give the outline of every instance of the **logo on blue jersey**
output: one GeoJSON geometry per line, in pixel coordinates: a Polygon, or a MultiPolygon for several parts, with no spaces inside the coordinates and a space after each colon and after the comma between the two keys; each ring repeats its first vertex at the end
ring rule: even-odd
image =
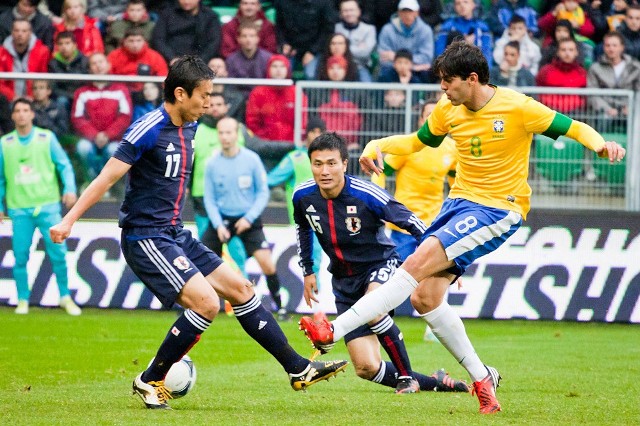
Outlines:
{"type": "Polygon", "coordinates": [[[504,131],[504,120],[500,119],[495,119],[493,122],[493,128],[494,132],[499,133],[505,132],[504,131]]]}
{"type": "Polygon", "coordinates": [[[192,268],[189,262],[185,256],[179,256],[172,261],[173,265],[180,270],[184,272],[189,272],[192,268]]]}
{"type": "Polygon", "coordinates": [[[347,214],[357,214],[357,206],[347,206],[347,214]]]}
{"type": "Polygon", "coordinates": [[[174,143],[169,143],[166,149],[166,152],[174,152],[176,150],[173,144],[174,143]]]}
{"type": "Polygon", "coordinates": [[[357,217],[347,217],[345,220],[346,226],[349,231],[351,236],[359,234],[359,232],[361,229],[361,219],[357,217]]]}

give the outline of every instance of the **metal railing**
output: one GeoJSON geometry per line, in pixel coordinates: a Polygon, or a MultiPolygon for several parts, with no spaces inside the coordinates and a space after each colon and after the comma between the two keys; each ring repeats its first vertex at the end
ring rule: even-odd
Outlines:
{"type": "MultiPolygon", "coordinates": [[[[607,137],[626,144],[627,156],[624,164],[611,166],[577,144],[563,139],[551,141],[536,135],[531,148],[529,183],[533,189],[532,208],[617,210],[640,211],[640,150],[635,139],[640,133],[640,96],[631,91],[617,90],[520,87],[520,91],[536,98],[554,103],[561,112],[565,112],[572,118],[587,122],[607,137]],[[605,120],[593,107],[593,99],[600,96],[615,98],[628,112],[626,120],[605,120]]],[[[409,133],[416,130],[421,103],[427,100],[436,100],[441,92],[439,85],[412,85],[377,83],[346,83],[311,81],[298,81],[296,85],[294,132],[298,144],[304,128],[304,117],[319,115],[326,119],[329,129],[343,134],[351,144],[349,173],[361,174],[357,160],[362,148],[369,140],[399,133],[409,133]],[[404,94],[385,100],[385,94],[391,91],[404,94]],[[339,95],[332,98],[331,93],[335,88],[339,95]],[[306,108],[302,98],[307,97],[306,108]]],[[[0,73],[0,79],[46,80],[59,81],[162,82],[165,77],[34,73],[0,73]]],[[[215,84],[253,87],[258,85],[289,86],[295,84],[292,80],[216,78],[215,84]]],[[[393,179],[389,179],[390,189],[393,190],[393,179]]]]}
{"type": "MultiPolygon", "coordinates": [[[[516,89],[535,98],[574,119],[588,123],[599,131],[608,140],[615,140],[627,147],[627,156],[623,164],[609,165],[607,160],[596,158],[595,154],[569,138],[561,137],[556,141],[536,134],[531,146],[529,183],[533,190],[532,208],[587,209],[640,211],[640,151],[634,142],[639,131],[640,97],[628,90],[578,89],[531,87],[521,87],[516,89]],[[613,100],[628,112],[625,119],[610,120],[593,108],[594,100],[603,96],[613,100]]],[[[410,133],[416,130],[422,103],[426,100],[437,100],[441,92],[440,85],[415,85],[368,83],[346,83],[311,81],[296,82],[297,96],[295,134],[300,134],[303,117],[317,115],[326,120],[328,130],[341,133],[351,145],[348,172],[362,175],[357,159],[363,146],[370,140],[393,134],[410,133]],[[307,98],[307,107],[303,108],[303,97],[307,98]]]]}

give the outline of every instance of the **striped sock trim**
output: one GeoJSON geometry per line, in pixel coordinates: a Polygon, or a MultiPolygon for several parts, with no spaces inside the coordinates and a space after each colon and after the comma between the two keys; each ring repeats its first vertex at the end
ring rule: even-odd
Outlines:
{"type": "Polygon", "coordinates": [[[250,300],[245,303],[240,305],[236,305],[232,306],[234,313],[237,317],[245,315],[255,310],[260,306],[260,302],[256,296],[254,295],[250,300]]]}
{"type": "Polygon", "coordinates": [[[382,334],[389,330],[392,326],[393,328],[394,323],[393,319],[388,315],[387,315],[377,323],[372,326],[370,326],[371,331],[376,334],[382,334]]]}
{"type": "Polygon", "coordinates": [[[206,329],[210,326],[212,322],[190,309],[186,309],[183,314],[186,319],[196,328],[202,332],[206,331],[206,329]]]}
{"type": "Polygon", "coordinates": [[[385,376],[386,372],[386,363],[383,361],[381,361],[380,366],[380,368],[377,374],[371,379],[370,379],[372,382],[381,383],[385,376]]]}

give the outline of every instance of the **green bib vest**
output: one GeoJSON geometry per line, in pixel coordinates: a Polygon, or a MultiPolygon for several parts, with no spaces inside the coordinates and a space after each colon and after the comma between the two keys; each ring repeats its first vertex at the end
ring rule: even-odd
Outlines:
{"type": "Polygon", "coordinates": [[[24,145],[20,143],[18,133],[14,131],[0,138],[0,145],[3,153],[4,169],[6,180],[6,196],[8,209],[32,208],[48,204],[60,202],[60,190],[55,168],[55,164],[52,159],[50,149],[52,134],[49,130],[39,128],[34,126],[30,142],[24,145]]]}
{"type": "MultiPolygon", "coordinates": [[[[192,173],[192,180],[191,193],[193,197],[204,197],[204,184],[206,165],[207,161],[215,150],[220,149],[220,144],[217,129],[204,124],[200,124],[196,132],[194,139],[195,143],[194,150],[194,161],[192,173]]],[[[238,129],[238,146],[245,146],[245,138],[241,128],[238,129]]]]}
{"type": "Polygon", "coordinates": [[[287,198],[287,207],[290,223],[294,223],[293,214],[292,196],[295,187],[299,184],[313,178],[310,162],[306,149],[297,149],[287,154],[287,155],[293,165],[294,173],[294,180],[288,180],[285,184],[285,190],[287,198]]]}

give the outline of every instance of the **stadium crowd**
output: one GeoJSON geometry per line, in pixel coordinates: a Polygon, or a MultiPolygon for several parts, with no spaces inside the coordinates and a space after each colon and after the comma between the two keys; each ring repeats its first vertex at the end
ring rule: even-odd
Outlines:
{"type": "MultiPolygon", "coordinates": [[[[170,65],[182,54],[194,54],[202,58],[219,77],[371,82],[438,83],[431,71],[432,62],[452,40],[461,39],[480,47],[491,66],[491,83],[508,86],[589,87],[638,90],[640,82],[640,7],[635,0],[336,0],[172,0],[157,1],[133,0],[16,0],[3,2],[0,8],[0,71],[112,75],[165,76],[170,65]]],[[[5,80],[0,80],[0,136],[13,129],[9,105],[21,96],[33,100],[36,113],[35,125],[53,131],[73,160],[79,185],[97,175],[129,125],[162,102],[158,84],[61,81],[5,80]]],[[[294,87],[214,85],[214,91],[223,95],[228,115],[245,124],[254,147],[262,146],[260,142],[275,141],[293,150],[295,91],[294,87]]],[[[360,111],[372,105],[371,98],[340,89],[332,89],[324,96],[303,95],[302,105],[320,116],[329,131],[340,131],[354,150],[362,148],[374,131],[399,132],[405,95],[391,91],[373,107],[397,112],[384,117],[366,116],[360,111]]],[[[540,101],[563,113],[576,113],[590,107],[597,127],[626,122],[627,107],[613,98],[554,94],[541,96],[540,101]]],[[[269,170],[287,152],[262,149],[259,153],[269,170]]]]}

